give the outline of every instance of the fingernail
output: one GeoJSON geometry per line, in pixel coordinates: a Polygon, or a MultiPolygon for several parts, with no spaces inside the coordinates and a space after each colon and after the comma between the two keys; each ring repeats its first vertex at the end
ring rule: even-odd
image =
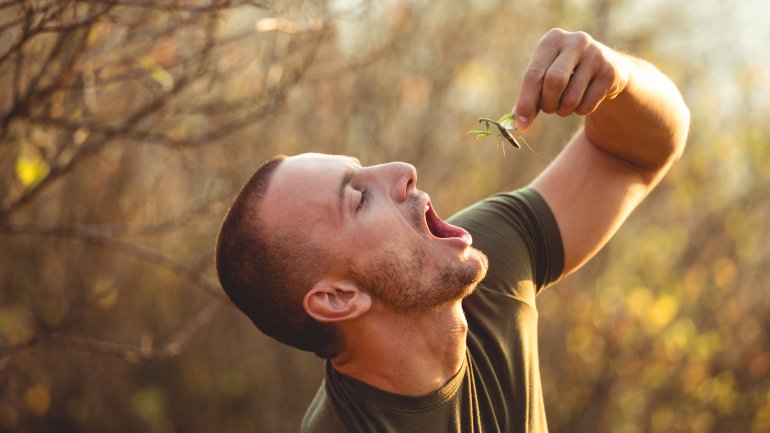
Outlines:
{"type": "Polygon", "coordinates": [[[516,116],[516,125],[517,129],[526,129],[529,125],[529,119],[526,117],[520,116],[516,116]]]}

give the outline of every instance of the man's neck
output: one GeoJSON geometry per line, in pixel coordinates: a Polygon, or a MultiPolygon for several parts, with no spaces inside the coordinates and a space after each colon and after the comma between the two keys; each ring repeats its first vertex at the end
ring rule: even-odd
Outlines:
{"type": "Polygon", "coordinates": [[[384,310],[379,311],[346,336],[347,351],[331,360],[333,367],[340,372],[377,388],[394,393],[409,396],[424,395],[441,387],[458,372],[462,365],[466,347],[467,324],[459,301],[451,306],[426,313],[410,315],[402,315],[384,310]]]}

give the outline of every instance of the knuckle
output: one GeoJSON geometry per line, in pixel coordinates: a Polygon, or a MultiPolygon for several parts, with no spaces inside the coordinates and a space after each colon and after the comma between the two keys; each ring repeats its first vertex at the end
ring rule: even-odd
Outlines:
{"type": "Polygon", "coordinates": [[[577,31],[572,34],[574,39],[576,43],[582,46],[588,46],[593,42],[593,38],[587,33],[583,31],[577,31]]]}
{"type": "Polygon", "coordinates": [[[535,105],[530,102],[526,101],[521,101],[521,100],[517,102],[516,106],[516,110],[518,114],[527,115],[527,114],[531,114],[534,110],[534,106],[535,105]]]}
{"type": "Polygon", "coordinates": [[[586,104],[582,104],[575,109],[575,113],[579,114],[580,115],[587,115],[594,111],[595,109],[595,104],[591,104],[587,103],[586,104]]]}
{"type": "Polygon", "coordinates": [[[575,113],[579,115],[587,115],[591,113],[592,111],[593,110],[589,107],[581,106],[575,109],[575,113]]]}
{"type": "Polygon", "coordinates": [[[564,117],[568,115],[573,111],[575,107],[574,106],[570,106],[569,102],[562,98],[562,99],[559,103],[559,105],[556,110],[556,114],[562,117],[564,117]]]}
{"type": "Polygon", "coordinates": [[[553,104],[549,104],[545,103],[541,105],[541,111],[542,111],[547,114],[552,114],[556,112],[556,108],[553,104]]]}
{"type": "Polygon", "coordinates": [[[580,102],[575,92],[568,92],[563,95],[561,102],[561,109],[572,111],[578,104],[580,102]]]}
{"type": "Polygon", "coordinates": [[[544,73],[544,69],[537,67],[530,67],[524,74],[523,78],[525,82],[532,83],[536,83],[541,81],[543,77],[544,73]]]}
{"type": "Polygon", "coordinates": [[[547,95],[543,95],[539,103],[539,108],[544,112],[549,114],[553,114],[558,108],[559,102],[558,98],[555,98],[547,95]]]}
{"type": "Polygon", "coordinates": [[[568,32],[567,32],[561,28],[555,27],[553,28],[552,28],[543,36],[542,40],[559,40],[563,38],[568,32]]]}
{"type": "Polygon", "coordinates": [[[563,88],[566,84],[567,80],[565,76],[564,72],[558,69],[553,69],[546,72],[544,79],[544,86],[551,88],[563,88]]]}
{"type": "Polygon", "coordinates": [[[616,81],[617,77],[617,71],[613,68],[608,65],[603,66],[597,74],[597,79],[607,86],[609,86],[616,81]]]}
{"type": "Polygon", "coordinates": [[[609,63],[609,60],[605,51],[598,47],[594,45],[587,48],[587,55],[594,61],[603,64],[609,63]]]}
{"type": "Polygon", "coordinates": [[[567,34],[568,32],[565,30],[559,27],[552,27],[548,32],[548,34],[551,34],[557,36],[562,36],[567,34]]]}

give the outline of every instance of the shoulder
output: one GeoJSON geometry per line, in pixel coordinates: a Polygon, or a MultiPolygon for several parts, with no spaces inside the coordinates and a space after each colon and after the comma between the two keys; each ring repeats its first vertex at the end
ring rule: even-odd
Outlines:
{"type": "Polygon", "coordinates": [[[552,210],[539,192],[532,188],[527,187],[518,190],[496,194],[478,202],[460,211],[448,219],[450,223],[461,226],[470,232],[474,240],[474,246],[482,250],[489,249],[493,250],[497,249],[508,250],[506,243],[527,243],[529,248],[542,239],[537,238],[544,236],[550,239],[545,240],[560,244],[559,231],[552,210]]]}
{"type": "Polygon", "coordinates": [[[331,401],[326,394],[324,381],[320,386],[304,417],[301,428],[301,433],[314,433],[345,432],[346,430],[344,424],[336,413],[331,401]]]}
{"type": "MultiPolygon", "coordinates": [[[[527,281],[533,282],[537,291],[558,280],[563,269],[563,249],[559,228],[550,207],[541,195],[532,188],[527,187],[512,192],[497,194],[479,202],[459,212],[450,218],[448,222],[463,227],[473,236],[473,246],[486,254],[489,260],[489,271],[484,282],[489,288],[504,293],[519,292],[516,287],[527,281]]],[[[531,297],[527,293],[526,300],[531,297]]]]}

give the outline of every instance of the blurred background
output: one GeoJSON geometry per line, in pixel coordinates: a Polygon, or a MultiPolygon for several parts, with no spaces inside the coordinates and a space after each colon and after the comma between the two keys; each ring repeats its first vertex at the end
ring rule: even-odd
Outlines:
{"type": "Polygon", "coordinates": [[[254,169],[275,153],[324,152],[357,155],[365,165],[401,159],[417,166],[420,187],[430,193],[439,214],[445,217],[492,192],[524,186],[549,163],[580,125],[581,119],[540,116],[524,137],[535,152],[464,135],[480,117],[499,117],[512,109],[525,66],[538,39],[551,27],[586,31],[605,44],[650,60],[677,82],[693,114],[689,143],[683,159],[610,243],[587,267],[539,296],[542,375],[551,432],[770,432],[770,142],[770,31],[765,22],[770,12],[763,0],[674,2],[658,0],[383,1],[343,0],[322,2],[221,0],[1,0],[0,5],[0,432],[295,432],[322,376],[322,360],[265,338],[222,297],[213,266],[214,237],[229,202],[254,169]]]}

